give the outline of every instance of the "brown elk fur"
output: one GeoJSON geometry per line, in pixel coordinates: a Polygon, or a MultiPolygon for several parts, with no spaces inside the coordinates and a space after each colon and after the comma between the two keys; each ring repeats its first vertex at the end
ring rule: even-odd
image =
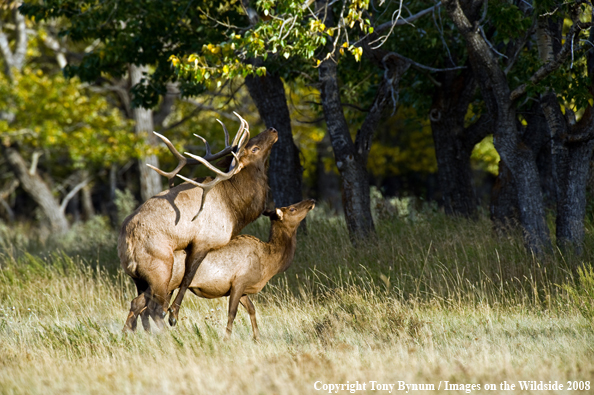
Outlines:
{"type": "Polygon", "coordinates": [[[141,314],[144,330],[150,330],[149,315],[160,330],[163,326],[163,319],[173,291],[181,287],[170,311],[169,323],[175,325],[183,296],[198,266],[209,251],[226,244],[248,224],[257,218],[265,207],[268,190],[266,164],[272,145],[279,139],[276,130],[270,128],[250,140],[238,162],[242,169],[231,178],[217,184],[205,197],[204,205],[198,217],[194,218],[199,211],[203,192],[201,188],[188,183],[180,184],[149,199],[123,222],[118,241],[118,254],[124,271],[134,279],[139,294],[132,302],[124,330],[135,330],[137,318],[141,314]],[[183,257],[183,265],[174,265],[174,256],[183,257]]]}
{"type": "MultiPolygon", "coordinates": [[[[228,322],[226,330],[226,337],[230,336],[239,303],[243,305],[249,313],[255,340],[260,338],[255,315],[255,309],[248,296],[259,292],[273,276],[286,270],[292,262],[296,247],[296,235],[298,226],[315,204],[315,200],[306,200],[299,203],[270,212],[263,213],[271,217],[271,227],[269,240],[266,244],[255,237],[247,235],[241,235],[233,238],[227,245],[209,252],[199,267],[190,285],[190,290],[200,297],[209,298],[230,297],[229,301],[228,322]]],[[[182,266],[184,261],[180,261],[177,265],[182,266]]]]}

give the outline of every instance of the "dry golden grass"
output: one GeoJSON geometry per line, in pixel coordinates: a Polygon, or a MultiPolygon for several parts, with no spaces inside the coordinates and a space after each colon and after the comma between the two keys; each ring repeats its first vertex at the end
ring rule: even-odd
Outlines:
{"type": "MultiPolygon", "coordinates": [[[[471,391],[475,393],[499,393],[499,383],[526,380],[561,382],[594,379],[594,331],[588,307],[592,301],[591,276],[576,279],[568,268],[590,257],[568,259],[557,253],[541,261],[528,255],[516,238],[500,239],[492,235],[488,221],[469,222],[448,219],[438,214],[417,215],[415,219],[395,218],[379,222],[378,240],[365,248],[352,249],[340,224],[313,216],[308,236],[300,236],[296,262],[287,273],[278,277],[255,300],[262,340],[253,344],[247,312],[239,310],[231,342],[221,340],[226,322],[227,299],[203,300],[189,294],[180,313],[180,325],[157,334],[122,335],[121,330],[133,293],[132,282],[116,268],[113,234],[95,229],[58,244],[29,239],[12,230],[3,230],[0,241],[0,394],[200,394],[204,393],[289,394],[328,393],[313,389],[317,381],[327,384],[365,382],[369,394],[372,382],[397,384],[401,381],[411,384],[432,384],[443,390],[444,381],[460,384],[497,384],[498,391],[471,391]]],[[[266,222],[258,222],[248,230],[264,238],[266,222]]]]}

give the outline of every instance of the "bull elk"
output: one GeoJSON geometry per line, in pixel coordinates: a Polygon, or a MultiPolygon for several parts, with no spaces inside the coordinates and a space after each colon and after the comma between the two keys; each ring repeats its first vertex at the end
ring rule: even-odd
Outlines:
{"type": "MultiPolygon", "coordinates": [[[[259,336],[254,307],[248,296],[259,292],[273,276],[288,269],[292,262],[295,253],[297,228],[310,210],[314,208],[315,200],[305,200],[299,203],[272,211],[266,211],[262,214],[270,216],[271,222],[269,241],[265,243],[250,235],[242,235],[235,237],[225,246],[211,251],[201,263],[189,287],[192,292],[203,298],[217,298],[229,296],[228,324],[226,330],[226,338],[230,337],[239,302],[245,307],[249,314],[253,330],[254,340],[258,340],[259,336]]],[[[183,262],[175,263],[181,267],[183,262]]]]}
{"type": "Polygon", "coordinates": [[[268,189],[266,170],[266,162],[272,147],[278,138],[277,130],[270,128],[249,140],[249,125],[237,113],[241,124],[232,145],[229,144],[229,134],[224,126],[226,149],[216,154],[211,154],[209,145],[206,141],[206,155],[202,157],[191,155],[191,160],[180,154],[166,138],[160,136],[180,162],[172,172],[157,171],[168,178],[170,189],[162,192],[148,200],[123,221],[118,241],[118,253],[123,270],[133,278],[139,295],[132,300],[130,311],[123,330],[136,330],[137,319],[140,314],[144,330],[150,330],[149,316],[159,329],[163,329],[165,316],[173,291],[179,287],[179,291],[170,309],[169,324],[175,325],[183,297],[198,267],[209,251],[225,245],[247,225],[258,217],[265,207],[268,189]],[[216,173],[216,177],[197,181],[189,180],[177,186],[173,186],[173,179],[184,166],[204,164],[216,173]],[[229,171],[224,172],[207,163],[229,154],[233,155],[229,171]],[[174,265],[176,255],[184,257],[184,265],[174,265]]]}

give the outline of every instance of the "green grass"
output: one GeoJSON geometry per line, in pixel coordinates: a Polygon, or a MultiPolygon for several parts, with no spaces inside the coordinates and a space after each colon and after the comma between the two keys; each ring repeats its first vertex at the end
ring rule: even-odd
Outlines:
{"type": "MultiPolygon", "coordinates": [[[[255,299],[262,341],[255,345],[246,311],[239,311],[231,341],[222,341],[226,319],[227,299],[207,300],[188,295],[181,310],[179,326],[157,334],[122,335],[121,331],[134,291],[132,281],[118,269],[115,234],[100,219],[79,228],[62,240],[42,239],[30,227],[0,228],[0,394],[141,394],[164,393],[187,394],[206,393],[293,394],[316,393],[314,383],[368,382],[388,383],[433,384],[437,390],[440,381],[465,384],[516,383],[520,380],[554,381],[587,380],[594,378],[594,273],[591,266],[592,228],[588,225],[585,251],[582,257],[567,257],[557,251],[541,260],[526,252],[518,235],[496,237],[485,217],[475,222],[450,218],[429,209],[405,216],[388,216],[377,220],[377,238],[357,248],[351,247],[342,221],[312,211],[307,235],[300,235],[294,265],[285,273],[276,277],[255,299]]],[[[267,219],[260,219],[245,231],[266,239],[268,231],[267,219]]]]}

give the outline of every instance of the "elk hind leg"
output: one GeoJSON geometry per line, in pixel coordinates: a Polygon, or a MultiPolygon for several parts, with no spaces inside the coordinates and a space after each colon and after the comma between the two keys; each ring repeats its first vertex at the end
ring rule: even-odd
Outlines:
{"type": "MultiPolygon", "coordinates": [[[[131,305],[130,311],[123,329],[124,332],[132,331],[133,333],[136,329],[137,325],[137,319],[139,314],[143,314],[147,307],[147,291],[149,290],[149,286],[147,282],[143,280],[138,278],[133,278],[137,289],[138,296],[132,300],[131,305]]],[[[143,324],[144,327],[144,321],[143,324]]]]}
{"type": "Polygon", "coordinates": [[[169,264],[164,260],[160,260],[154,259],[151,266],[150,277],[151,281],[148,293],[146,314],[142,315],[143,321],[143,326],[147,321],[147,324],[149,315],[152,318],[158,330],[162,330],[164,326],[164,321],[163,319],[170,300],[170,294],[168,291],[168,287],[171,276],[171,269],[173,262],[173,256],[171,256],[169,264]]]}
{"type": "Polygon", "coordinates": [[[155,291],[152,293],[150,302],[147,311],[150,316],[153,320],[159,331],[163,329],[165,325],[164,323],[164,319],[170,299],[171,294],[167,292],[166,283],[164,287],[156,287],[155,291]]]}
{"type": "Polygon", "coordinates": [[[238,307],[243,293],[243,288],[232,288],[230,293],[229,300],[228,322],[225,335],[225,340],[229,339],[232,332],[233,323],[236,316],[238,307]]]}
{"type": "Polygon", "coordinates": [[[255,308],[253,304],[247,295],[245,295],[240,298],[240,302],[246,309],[250,317],[253,333],[253,337],[254,341],[259,341],[260,337],[257,323],[256,318],[256,313],[255,308]]]}

